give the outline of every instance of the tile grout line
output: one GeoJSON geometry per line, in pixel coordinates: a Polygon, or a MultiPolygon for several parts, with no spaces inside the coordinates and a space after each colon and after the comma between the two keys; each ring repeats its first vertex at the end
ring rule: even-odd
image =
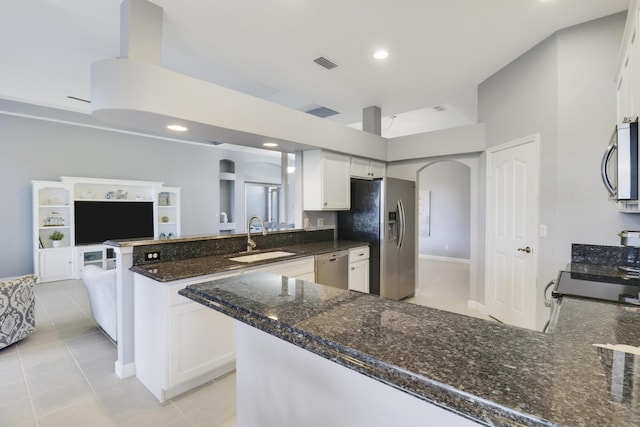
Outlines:
{"type": "MultiPolygon", "coordinates": [[[[71,350],[67,341],[66,340],[62,340],[73,361],[93,394],[99,403],[105,414],[108,414],[108,409],[104,404],[102,400],[84,371],[80,365],[80,364],[71,350]]],[[[69,294],[66,290],[64,292],[67,297],[83,314],[83,315],[87,316],[87,314],[77,303],[69,294]]],[[[89,319],[93,320],[93,318],[89,315],[89,319]]]]}

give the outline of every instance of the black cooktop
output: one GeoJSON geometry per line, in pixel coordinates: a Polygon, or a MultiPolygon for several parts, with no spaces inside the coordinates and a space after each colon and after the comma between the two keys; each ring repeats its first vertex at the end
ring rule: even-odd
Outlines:
{"type": "Polygon", "coordinates": [[[560,271],[556,280],[556,284],[552,293],[552,297],[570,296],[617,302],[622,302],[621,297],[627,296],[638,297],[640,279],[637,277],[625,277],[588,274],[579,272],[560,271]]]}

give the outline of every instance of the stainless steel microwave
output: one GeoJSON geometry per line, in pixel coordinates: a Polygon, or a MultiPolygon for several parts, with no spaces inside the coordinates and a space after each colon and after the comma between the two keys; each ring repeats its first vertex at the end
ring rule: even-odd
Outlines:
{"type": "Polygon", "coordinates": [[[638,189],[639,185],[638,176],[638,167],[639,163],[638,154],[638,122],[624,123],[617,125],[610,142],[604,154],[601,165],[602,180],[609,194],[609,198],[613,200],[638,200],[638,189]]]}

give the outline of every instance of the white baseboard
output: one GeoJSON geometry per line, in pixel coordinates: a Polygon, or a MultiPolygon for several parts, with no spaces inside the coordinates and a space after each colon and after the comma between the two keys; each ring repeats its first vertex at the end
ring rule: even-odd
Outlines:
{"type": "Polygon", "coordinates": [[[480,302],[472,300],[468,300],[467,303],[468,308],[479,311],[485,314],[486,314],[485,305],[480,303],[480,302]]]}
{"type": "Polygon", "coordinates": [[[457,258],[453,257],[446,257],[424,254],[419,254],[419,259],[425,259],[437,261],[454,262],[459,263],[470,264],[470,259],[457,258]]]}
{"type": "Polygon", "coordinates": [[[135,363],[121,364],[116,359],[115,366],[115,374],[121,379],[131,377],[136,375],[135,363]]]}

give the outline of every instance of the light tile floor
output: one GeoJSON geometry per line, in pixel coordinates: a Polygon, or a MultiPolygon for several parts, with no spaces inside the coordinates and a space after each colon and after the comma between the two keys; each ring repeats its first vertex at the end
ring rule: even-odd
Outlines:
{"type": "Polygon", "coordinates": [[[91,318],[88,300],[82,281],[70,280],[36,285],[36,332],[24,340],[0,350],[0,427],[13,426],[184,426],[232,427],[236,425],[235,394],[235,374],[230,374],[161,404],[157,401],[135,377],[121,380],[113,373],[117,349],[99,330],[91,318]]]}
{"type": "Polygon", "coordinates": [[[460,314],[481,318],[487,320],[493,320],[483,312],[468,307],[469,291],[469,264],[453,262],[419,259],[419,284],[414,297],[404,300],[407,302],[431,307],[460,314]]]}
{"type": "MultiPolygon", "coordinates": [[[[99,330],[91,318],[89,304],[83,284],[78,279],[36,285],[36,332],[21,342],[0,350],[0,427],[17,426],[181,426],[236,427],[235,392],[235,374],[230,374],[161,404],[157,401],[135,377],[121,380],[113,373],[117,349],[99,330]]],[[[485,314],[467,307],[469,265],[436,261],[420,260],[420,285],[416,296],[405,301],[454,312],[489,319],[485,314]]]]}

